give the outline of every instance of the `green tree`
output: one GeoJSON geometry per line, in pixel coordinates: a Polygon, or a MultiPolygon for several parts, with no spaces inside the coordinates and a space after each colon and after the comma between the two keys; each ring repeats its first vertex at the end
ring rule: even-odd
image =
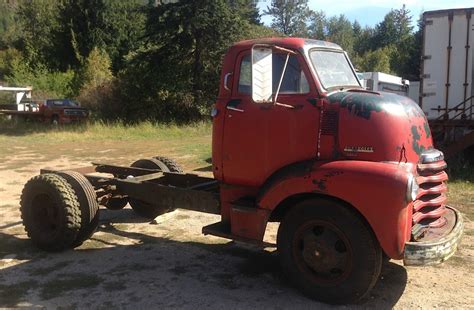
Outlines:
{"type": "Polygon", "coordinates": [[[113,77],[111,69],[111,62],[110,58],[106,52],[95,47],[91,52],[87,58],[81,71],[81,80],[83,83],[84,87],[90,87],[94,88],[98,87],[103,84],[110,81],[113,77]]]}
{"type": "Polygon", "coordinates": [[[31,86],[33,87],[36,98],[65,98],[73,96],[73,87],[72,87],[75,74],[71,69],[65,72],[52,71],[42,65],[38,65],[33,69],[29,66],[25,60],[21,58],[15,58],[11,65],[12,68],[11,73],[5,76],[5,80],[9,85],[22,86],[31,86]]]}
{"type": "Polygon", "coordinates": [[[360,25],[356,22],[353,24],[342,14],[338,16],[334,16],[328,19],[323,11],[311,12],[310,22],[308,28],[308,33],[311,38],[322,40],[327,40],[340,45],[340,46],[352,56],[357,35],[360,31],[360,25]],[[354,31],[357,30],[357,33],[354,31]]]}
{"type": "Polygon", "coordinates": [[[123,67],[124,56],[132,50],[138,48],[144,32],[145,17],[144,10],[145,6],[139,0],[127,1],[101,0],[62,0],[60,5],[59,22],[61,26],[55,34],[55,48],[60,64],[59,68],[64,69],[70,67],[79,68],[84,60],[95,47],[106,50],[112,60],[114,71],[118,70],[123,67]]]}
{"type": "Polygon", "coordinates": [[[15,73],[14,72],[16,64],[24,60],[23,59],[21,53],[17,50],[13,48],[6,48],[8,49],[0,50],[0,81],[4,80],[6,76],[10,76],[15,73]]]}
{"type": "Polygon", "coordinates": [[[411,17],[410,12],[404,4],[401,9],[393,9],[385,15],[384,19],[381,23],[377,24],[375,28],[374,43],[374,47],[377,48],[386,46],[391,45],[397,45],[406,40],[411,36],[413,30],[413,26],[411,24],[411,17]]]}
{"type": "Polygon", "coordinates": [[[106,115],[111,110],[111,106],[115,106],[116,102],[112,102],[117,98],[112,98],[113,86],[114,80],[111,69],[111,62],[110,58],[106,52],[95,47],[84,62],[84,65],[80,72],[76,77],[76,83],[80,89],[78,96],[78,100],[86,107],[90,108],[92,110],[106,115]]]}
{"type": "Polygon", "coordinates": [[[404,44],[401,48],[406,50],[406,59],[403,63],[403,73],[404,77],[410,80],[415,80],[415,81],[420,79],[421,61],[422,51],[423,29],[424,25],[421,15],[418,21],[418,28],[410,40],[405,40],[404,44]]]}
{"type": "Polygon", "coordinates": [[[309,20],[310,20],[308,28],[308,34],[310,38],[321,40],[325,40],[327,35],[327,20],[326,15],[323,10],[319,10],[321,11],[311,12],[309,20]]]}
{"type": "Polygon", "coordinates": [[[271,34],[267,28],[253,24],[230,7],[227,0],[203,0],[199,1],[181,1],[149,7],[146,29],[147,44],[128,56],[127,69],[119,76],[120,89],[122,101],[128,103],[119,113],[128,120],[149,119],[168,121],[190,121],[208,113],[209,108],[217,96],[220,74],[222,57],[231,44],[239,40],[271,34]]]}
{"type": "Polygon", "coordinates": [[[246,20],[252,24],[259,25],[261,24],[261,16],[258,9],[257,5],[257,1],[251,0],[228,0],[231,9],[239,15],[242,19],[246,20]]]}
{"type": "Polygon", "coordinates": [[[390,63],[391,56],[394,52],[395,48],[392,46],[388,46],[386,47],[380,48],[374,51],[369,51],[361,56],[357,56],[352,59],[356,67],[359,71],[370,72],[377,72],[392,73],[390,63]]]}
{"type": "Polygon", "coordinates": [[[25,0],[21,2],[17,13],[18,15],[21,32],[18,44],[20,51],[24,54],[25,59],[32,68],[45,66],[49,68],[54,68],[58,67],[58,59],[60,56],[55,48],[55,34],[58,30],[60,26],[58,21],[59,11],[58,1],[54,0],[25,0]]]}
{"type": "Polygon", "coordinates": [[[311,11],[308,7],[308,0],[272,0],[271,4],[264,12],[264,14],[272,16],[272,28],[288,36],[306,36],[308,31],[307,27],[307,23],[311,15],[311,11]]]}
{"type": "Polygon", "coordinates": [[[373,50],[374,32],[374,28],[367,26],[357,31],[358,32],[354,31],[355,36],[354,41],[354,52],[359,55],[361,55],[369,51],[369,50],[373,50]]]}
{"type": "Polygon", "coordinates": [[[0,0],[0,49],[5,49],[13,46],[13,45],[17,39],[18,35],[16,16],[15,13],[17,5],[15,1],[0,0]]]}
{"type": "Polygon", "coordinates": [[[353,54],[353,48],[355,40],[355,37],[351,22],[342,14],[341,15],[332,17],[328,20],[327,25],[327,38],[328,40],[337,44],[341,46],[345,51],[351,55],[353,54]]]}
{"type": "Polygon", "coordinates": [[[393,9],[385,16],[383,21],[376,26],[373,38],[372,48],[377,49],[385,47],[391,47],[391,51],[390,63],[391,71],[395,74],[403,77],[417,80],[419,77],[419,61],[421,45],[421,32],[417,38],[413,32],[412,17],[409,11],[404,4],[401,9],[393,9]]]}

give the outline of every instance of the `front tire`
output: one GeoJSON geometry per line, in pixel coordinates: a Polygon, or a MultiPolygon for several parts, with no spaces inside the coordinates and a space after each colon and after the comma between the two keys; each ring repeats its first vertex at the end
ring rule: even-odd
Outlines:
{"type": "Polygon", "coordinates": [[[311,199],[302,202],[293,207],[284,218],[278,230],[277,243],[281,266],[286,276],[308,297],[331,304],[339,304],[352,303],[366,296],[375,284],[380,274],[382,262],[382,251],[379,244],[370,228],[363,220],[359,214],[340,203],[331,200],[321,199],[311,199]]]}

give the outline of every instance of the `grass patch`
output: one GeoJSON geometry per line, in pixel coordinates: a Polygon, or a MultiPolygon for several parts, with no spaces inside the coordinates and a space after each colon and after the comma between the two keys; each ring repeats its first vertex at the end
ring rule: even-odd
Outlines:
{"type": "Polygon", "coordinates": [[[132,125],[126,125],[119,123],[108,124],[97,122],[86,124],[52,128],[48,126],[40,127],[41,124],[23,124],[17,128],[0,128],[0,145],[5,146],[0,149],[0,156],[4,162],[0,170],[15,170],[19,173],[30,173],[31,162],[34,162],[38,168],[50,165],[65,168],[69,167],[68,161],[92,162],[106,162],[114,164],[129,164],[137,159],[160,155],[174,158],[187,169],[205,166],[209,165],[208,161],[211,154],[211,122],[203,122],[184,126],[155,124],[148,122],[132,125]],[[27,156],[34,155],[34,160],[18,157],[18,152],[23,153],[27,156]]]}
{"type": "Polygon", "coordinates": [[[99,277],[96,275],[87,275],[80,273],[69,273],[67,274],[62,274],[60,279],[55,280],[51,280],[43,284],[40,294],[41,298],[48,300],[57,297],[61,296],[65,293],[81,289],[90,289],[96,287],[104,281],[104,279],[99,277]]]}
{"type": "Polygon", "coordinates": [[[453,206],[457,208],[467,216],[470,220],[474,220],[474,183],[468,181],[458,180],[450,181],[448,185],[448,203],[453,206]]]}
{"type": "Polygon", "coordinates": [[[73,141],[110,140],[140,140],[147,139],[174,140],[182,138],[199,137],[211,134],[211,122],[202,122],[190,125],[179,126],[175,124],[155,124],[151,122],[144,122],[130,126],[120,122],[109,123],[99,122],[91,122],[82,124],[75,124],[57,127],[34,123],[31,124],[27,123],[11,124],[0,128],[0,141],[11,141],[9,137],[14,136],[16,137],[15,141],[52,141],[56,142],[73,141]]]}
{"type": "MultiPolygon", "coordinates": [[[[446,160],[448,165],[447,172],[451,180],[458,180],[469,181],[470,183],[474,183],[474,161],[471,154],[474,152],[466,150],[464,152],[459,154],[453,157],[446,160]]],[[[472,145],[471,149],[474,148],[472,145]]]]}

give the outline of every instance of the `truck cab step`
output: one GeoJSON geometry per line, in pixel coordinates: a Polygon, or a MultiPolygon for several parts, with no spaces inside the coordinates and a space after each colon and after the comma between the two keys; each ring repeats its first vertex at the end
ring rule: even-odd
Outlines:
{"type": "Polygon", "coordinates": [[[251,197],[243,197],[231,202],[232,209],[241,211],[242,212],[257,212],[257,205],[255,201],[255,198],[251,197]]]}
{"type": "Polygon", "coordinates": [[[237,241],[255,245],[265,248],[266,247],[276,247],[276,244],[258,240],[246,238],[232,234],[231,229],[230,223],[226,222],[218,222],[203,227],[201,232],[205,235],[211,235],[220,237],[237,241]]]}

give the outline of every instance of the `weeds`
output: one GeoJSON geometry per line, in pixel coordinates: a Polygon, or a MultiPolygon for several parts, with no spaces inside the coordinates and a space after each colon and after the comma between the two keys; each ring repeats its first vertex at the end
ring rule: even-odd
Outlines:
{"type": "Polygon", "coordinates": [[[146,139],[173,140],[188,137],[199,137],[211,134],[211,122],[201,122],[189,125],[163,124],[157,124],[147,121],[132,125],[128,125],[122,122],[114,122],[108,123],[99,121],[59,126],[54,126],[42,123],[17,123],[0,121],[0,142],[4,141],[6,142],[11,140],[10,136],[18,137],[20,141],[36,141],[51,142],[107,140],[137,140],[146,139]]]}

